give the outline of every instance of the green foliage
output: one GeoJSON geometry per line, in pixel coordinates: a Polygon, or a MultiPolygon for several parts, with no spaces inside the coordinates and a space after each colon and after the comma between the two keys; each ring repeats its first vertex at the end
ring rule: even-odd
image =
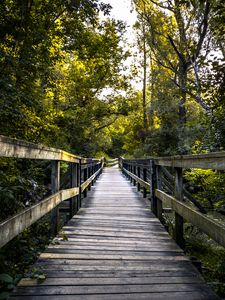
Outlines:
{"type": "Polygon", "coordinates": [[[202,263],[203,276],[206,280],[212,287],[218,295],[222,298],[225,296],[225,270],[224,266],[225,262],[225,250],[221,247],[216,244],[202,233],[195,228],[191,227],[186,231],[186,251],[187,255],[193,256],[198,258],[202,263]]]}
{"type": "Polygon", "coordinates": [[[31,270],[25,274],[25,277],[29,278],[33,278],[38,280],[39,283],[43,282],[46,278],[46,274],[44,273],[42,269],[34,267],[32,268],[31,269],[31,270]]]}
{"type": "Polygon", "coordinates": [[[44,196],[48,190],[46,185],[50,179],[50,173],[48,170],[49,166],[44,162],[36,162],[10,159],[6,158],[1,158],[0,161],[1,162],[0,169],[0,220],[3,220],[10,216],[27,207],[43,199],[44,196]]]}
{"type": "Polygon", "coordinates": [[[36,269],[30,269],[30,265],[32,265],[40,254],[44,249],[49,242],[49,235],[50,225],[48,217],[44,217],[41,221],[33,225],[2,248],[0,250],[0,267],[2,274],[0,274],[0,299],[6,299],[9,295],[13,288],[14,288],[21,278],[26,277],[31,277],[43,281],[46,277],[42,270],[36,269]]]}
{"type": "Polygon", "coordinates": [[[110,101],[102,101],[100,95],[103,89],[107,88],[120,89],[127,89],[126,78],[122,75],[123,67],[121,61],[126,59],[129,54],[123,48],[121,44],[125,30],[124,23],[112,20],[99,21],[98,14],[101,10],[107,16],[111,6],[97,1],[56,1],[49,3],[49,1],[29,1],[25,2],[5,0],[1,2],[0,7],[1,19],[0,23],[1,29],[0,55],[2,64],[0,79],[1,84],[0,93],[0,120],[1,134],[15,137],[38,143],[73,150],[77,153],[90,155],[94,149],[88,147],[92,142],[91,137],[105,119],[114,114],[124,114],[119,103],[124,99],[110,99],[110,101]]]}
{"type": "MultiPolygon", "coordinates": [[[[150,155],[159,155],[184,154],[191,153],[194,143],[200,140],[203,144],[203,149],[210,151],[216,151],[224,147],[224,65],[224,4],[219,0],[213,2],[207,1],[179,1],[162,3],[154,1],[141,1],[135,0],[134,2],[139,18],[136,27],[138,34],[138,44],[143,52],[143,46],[145,41],[149,57],[149,82],[147,95],[148,121],[148,129],[142,140],[145,144],[142,150],[150,155]],[[146,35],[140,34],[141,28],[145,27],[146,35]],[[159,121],[159,127],[155,122],[156,117],[159,121]]],[[[143,67],[140,62],[139,68],[143,67]]]]}
{"type": "MultiPolygon", "coordinates": [[[[67,150],[83,156],[112,157],[123,155],[130,157],[143,157],[151,155],[168,155],[180,153],[220,150],[225,147],[224,106],[224,43],[223,38],[224,6],[220,0],[211,3],[209,23],[209,27],[204,36],[202,20],[207,1],[174,1],[175,9],[165,11],[157,1],[134,1],[141,15],[136,27],[139,32],[146,26],[146,33],[139,37],[139,47],[142,52],[145,41],[150,54],[149,65],[150,72],[146,96],[146,107],[143,107],[141,92],[135,92],[129,81],[141,66],[137,66],[134,74],[128,74],[124,63],[130,55],[124,36],[127,27],[121,22],[108,18],[103,20],[99,16],[99,12],[108,15],[111,7],[96,0],[48,1],[20,1],[2,0],[0,4],[0,63],[0,122],[1,134],[67,150]],[[147,110],[147,129],[143,124],[143,109],[147,110]],[[215,56],[211,57],[205,55],[220,50],[220,57],[215,56]],[[201,105],[205,103],[211,110],[206,112],[201,105]],[[205,42],[199,45],[199,34],[205,42]]],[[[39,201],[49,192],[50,165],[42,162],[0,159],[0,221],[39,201]]],[[[45,222],[27,229],[21,236],[9,243],[0,253],[0,284],[4,292],[0,297],[4,298],[19,278],[27,272],[27,275],[44,281],[45,275],[38,269],[29,270],[29,266],[43,249],[48,240],[49,225],[45,222]]],[[[213,171],[190,170],[185,173],[185,179],[197,200],[209,209],[222,209],[225,204],[224,175],[213,171]]],[[[63,176],[67,176],[68,164],[62,164],[61,171],[63,176]]],[[[220,275],[223,267],[222,261],[218,268],[220,275]]]]}
{"type": "Polygon", "coordinates": [[[225,204],[225,174],[222,172],[210,170],[194,169],[185,172],[184,177],[187,181],[186,185],[187,184],[192,191],[193,196],[203,205],[206,209],[211,210],[215,209],[220,210],[225,204]]]}
{"type": "Polygon", "coordinates": [[[0,274],[0,299],[5,300],[3,299],[7,299],[10,294],[10,293],[14,288],[15,287],[17,282],[18,282],[18,277],[14,279],[14,278],[9,275],[5,273],[1,273],[3,274],[0,274]],[[1,292],[2,291],[4,292],[1,292]]]}

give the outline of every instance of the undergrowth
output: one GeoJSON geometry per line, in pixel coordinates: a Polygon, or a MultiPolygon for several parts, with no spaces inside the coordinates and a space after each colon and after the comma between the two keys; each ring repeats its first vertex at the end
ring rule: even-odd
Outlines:
{"type": "Polygon", "coordinates": [[[190,226],[185,233],[186,246],[185,251],[188,256],[193,256],[200,260],[202,264],[202,274],[206,281],[221,298],[225,298],[225,249],[217,244],[212,240],[210,239],[196,228],[190,226]]]}
{"type": "Polygon", "coordinates": [[[0,277],[0,300],[7,299],[14,288],[22,277],[31,277],[39,279],[44,279],[45,275],[42,271],[31,267],[34,263],[40,254],[50,242],[50,224],[47,217],[44,217],[40,222],[36,223],[27,229],[21,234],[10,242],[0,250],[0,268],[1,272],[0,277]]]}

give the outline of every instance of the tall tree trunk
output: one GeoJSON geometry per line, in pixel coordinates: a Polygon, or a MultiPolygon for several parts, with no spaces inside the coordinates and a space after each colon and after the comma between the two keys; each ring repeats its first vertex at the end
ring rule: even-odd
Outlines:
{"type": "Polygon", "coordinates": [[[143,110],[143,127],[146,132],[148,126],[147,125],[147,119],[146,102],[146,90],[147,72],[147,62],[146,45],[145,28],[145,24],[143,24],[143,38],[144,36],[143,45],[143,91],[142,96],[143,102],[142,100],[143,110]]]}
{"type": "Polygon", "coordinates": [[[180,90],[179,97],[179,104],[178,102],[179,109],[179,113],[178,111],[179,117],[179,150],[180,154],[185,154],[187,153],[186,144],[186,131],[187,113],[186,109],[187,89],[187,65],[180,61],[180,64],[178,73],[180,90]]]}

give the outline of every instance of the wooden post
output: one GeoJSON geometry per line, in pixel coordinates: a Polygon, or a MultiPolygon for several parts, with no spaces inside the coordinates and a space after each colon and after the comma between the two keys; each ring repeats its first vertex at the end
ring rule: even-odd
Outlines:
{"type": "MultiPolygon", "coordinates": [[[[71,188],[79,186],[77,184],[77,172],[78,164],[72,163],[71,164],[71,188]]],[[[70,218],[71,218],[76,214],[77,210],[77,197],[75,197],[77,196],[73,197],[69,200],[70,206],[70,218]]]]}
{"type": "MultiPolygon", "coordinates": [[[[124,166],[125,169],[129,171],[129,168],[128,163],[125,163],[124,166]]],[[[124,173],[127,179],[129,179],[129,176],[126,172],[124,173]]]]}
{"type": "MultiPolygon", "coordinates": [[[[129,171],[129,168],[127,163],[124,163],[124,168],[129,171]]],[[[126,172],[124,173],[127,179],[129,178],[128,174],[126,172]]]]}
{"type": "MultiPolygon", "coordinates": [[[[128,162],[126,165],[126,168],[129,172],[130,170],[130,166],[128,162]]],[[[129,181],[130,179],[130,175],[126,173],[126,176],[129,181]]]]}
{"type": "Polygon", "coordinates": [[[119,164],[122,171],[123,172],[124,165],[123,160],[120,156],[119,160],[119,164]]]}
{"type": "MultiPolygon", "coordinates": [[[[175,222],[174,235],[174,239],[179,246],[180,246],[183,250],[185,246],[185,242],[183,234],[183,219],[180,215],[175,212],[175,222]]],[[[183,201],[183,185],[182,168],[175,168],[175,198],[180,201],[183,201]]]]}
{"type": "MultiPolygon", "coordinates": [[[[94,164],[93,175],[97,170],[97,166],[95,162],[94,164]]],[[[93,186],[95,184],[96,178],[94,178],[93,181],[93,186]]]]}
{"type": "MultiPolygon", "coordinates": [[[[60,161],[52,161],[51,164],[51,193],[53,194],[58,192],[60,188],[60,161]]],[[[53,236],[57,235],[58,231],[59,223],[59,209],[60,208],[56,207],[52,210],[51,215],[51,235],[53,236]]]]}
{"type": "MultiPolygon", "coordinates": [[[[143,180],[146,181],[147,181],[147,170],[144,166],[143,171],[143,180]]],[[[145,186],[143,189],[143,197],[146,198],[147,194],[147,190],[145,186]]]]}
{"type": "MultiPolygon", "coordinates": [[[[97,166],[97,171],[100,170],[101,166],[101,162],[99,162],[97,166]]],[[[96,179],[97,181],[100,176],[101,172],[99,172],[96,179]]]]}
{"type": "MultiPolygon", "coordinates": [[[[88,178],[87,173],[87,168],[83,169],[83,181],[84,183],[87,179],[88,178]]],[[[87,198],[87,190],[86,188],[83,192],[84,199],[86,196],[87,198]]]]}
{"type": "MultiPolygon", "coordinates": [[[[133,173],[133,167],[131,163],[130,168],[130,172],[133,173]]],[[[130,182],[132,183],[133,182],[133,178],[130,176],[130,182]]]]}
{"type": "MultiPolygon", "coordinates": [[[[140,177],[140,168],[138,165],[137,170],[137,175],[139,179],[140,177]]],[[[140,183],[137,183],[137,190],[140,191],[140,183]]]]}
{"type": "Polygon", "coordinates": [[[156,169],[156,164],[155,166],[154,160],[150,160],[151,179],[150,190],[151,188],[151,209],[153,213],[157,216],[157,199],[155,195],[155,190],[157,187],[156,169]]]}
{"type": "MultiPolygon", "coordinates": [[[[156,172],[156,188],[160,190],[162,189],[162,171],[161,166],[157,165],[159,166],[155,166],[156,172]]],[[[157,204],[157,216],[162,223],[163,223],[163,219],[162,215],[163,211],[162,202],[161,200],[156,198],[157,204]]]]}
{"type": "MultiPolygon", "coordinates": [[[[91,168],[92,172],[91,170],[92,176],[94,173],[94,167],[93,162],[91,168]]],[[[94,180],[92,180],[91,185],[92,187],[94,184],[94,180]]]]}
{"type": "Polygon", "coordinates": [[[125,171],[124,171],[126,168],[126,162],[125,164],[121,158],[122,164],[122,174],[126,176],[127,178],[125,171]]]}
{"type": "MultiPolygon", "coordinates": [[[[134,166],[133,169],[133,174],[136,175],[136,166],[134,166]]],[[[133,179],[133,185],[136,186],[136,181],[137,180],[133,179]]]]}
{"type": "MultiPolygon", "coordinates": [[[[91,169],[89,165],[88,167],[88,178],[92,177],[91,176],[91,169]]],[[[91,184],[89,184],[88,189],[89,192],[91,189],[91,184]]]]}
{"type": "Polygon", "coordinates": [[[81,192],[81,159],[79,159],[79,163],[77,169],[77,185],[79,188],[79,195],[77,197],[77,212],[80,209],[81,205],[81,195],[82,197],[81,192]]]}

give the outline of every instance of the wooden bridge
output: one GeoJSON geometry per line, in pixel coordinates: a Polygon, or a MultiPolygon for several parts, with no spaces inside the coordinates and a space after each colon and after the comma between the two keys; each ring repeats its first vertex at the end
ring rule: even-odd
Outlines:
{"type": "MultiPolygon", "coordinates": [[[[43,282],[30,278],[23,278],[9,299],[31,299],[35,300],[60,299],[108,300],[127,299],[133,300],[150,299],[184,300],[219,299],[204,281],[196,268],[189,259],[185,256],[181,247],[184,247],[183,228],[184,220],[198,227],[221,245],[225,247],[225,228],[221,225],[187,204],[184,200],[185,189],[182,184],[182,168],[200,168],[225,169],[225,153],[215,153],[211,154],[179,157],[155,158],[132,160],[119,159],[120,170],[117,165],[103,169],[103,160],[86,159],[69,154],[60,150],[43,147],[3,137],[0,140],[0,155],[6,157],[16,157],[30,159],[46,159],[52,161],[52,195],[34,206],[0,224],[0,241],[2,246],[44,215],[51,211],[54,232],[58,232],[59,205],[63,204],[72,219],[60,231],[55,243],[50,245],[40,256],[35,266],[44,272],[48,276],[43,282]],[[174,242],[160,222],[165,205],[175,212],[174,242]],[[60,161],[65,161],[71,164],[70,188],[59,190],[60,177],[59,170],[60,161]],[[175,168],[174,196],[167,190],[162,174],[167,166],[175,168]],[[96,184],[90,189],[95,180],[96,184]]],[[[167,183],[167,188],[172,184],[167,183]]]]}

